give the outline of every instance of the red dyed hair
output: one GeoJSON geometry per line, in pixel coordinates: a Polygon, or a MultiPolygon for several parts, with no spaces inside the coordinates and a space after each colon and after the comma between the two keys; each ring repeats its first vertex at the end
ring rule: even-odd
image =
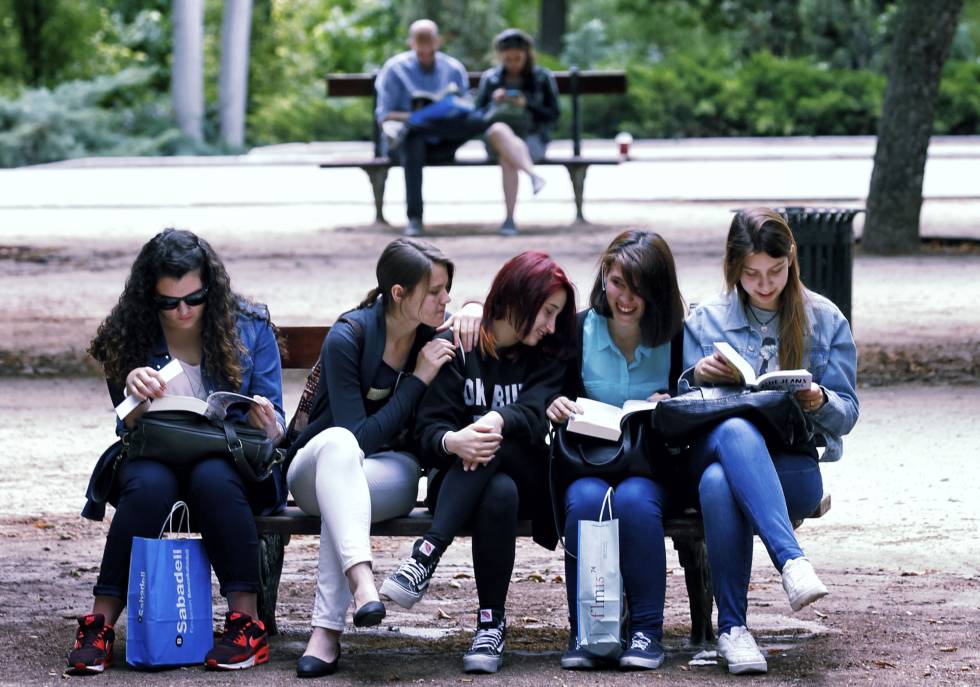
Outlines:
{"type": "Polygon", "coordinates": [[[530,333],[537,315],[550,295],[561,288],[566,292],[566,304],[556,319],[556,332],[542,340],[540,344],[546,353],[560,357],[567,357],[575,347],[576,336],[575,299],[574,287],[560,266],[543,251],[525,251],[507,261],[496,274],[485,302],[480,334],[480,349],[483,354],[497,357],[496,346],[492,332],[492,321],[497,320],[506,320],[512,325],[522,339],[530,333]]]}

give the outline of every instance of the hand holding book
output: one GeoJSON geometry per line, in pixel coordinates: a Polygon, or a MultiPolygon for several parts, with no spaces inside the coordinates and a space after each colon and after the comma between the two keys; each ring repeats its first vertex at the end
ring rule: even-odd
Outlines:
{"type": "Polygon", "coordinates": [[[812,374],[805,369],[787,370],[777,370],[756,376],[755,371],[746,359],[741,355],[728,342],[714,342],[715,352],[713,357],[704,359],[714,361],[719,357],[729,369],[731,378],[737,383],[756,390],[767,389],[796,392],[810,389],[812,384],[812,374]]]}

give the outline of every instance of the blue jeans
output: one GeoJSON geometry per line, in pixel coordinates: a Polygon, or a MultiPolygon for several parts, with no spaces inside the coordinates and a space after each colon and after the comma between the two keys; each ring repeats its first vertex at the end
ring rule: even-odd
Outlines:
{"type": "MultiPolygon", "coordinates": [[[[643,631],[661,640],[663,633],[663,620],[666,578],[666,562],[662,513],[665,496],[663,488],[657,483],[644,477],[629,477],[614,485],[613,514],[619,521],[620,547],[620,564],[630,615],[630,632],[643,631]]],[[[598,520],[600,508],[610,484],[598,477],[585,477],[577,480],[568,488],[565,498],[565,556],[566,588],[571,627],[577,628],[577,565],[579,520],[598,520]]]]}
{"type": "Polygon", "coordinates": [[[763,437],[751,422],[736,417],[723,422],[691,446],[692,463],[697,481],[714,594],[718,607],[719,633],[727,632],[733,627],[746,625],[748,587],[751,572],[754,532],[759,534],[776,569],[780,571],[787,561],[804,555],[793,531],[791,520],[804,518],[814,511],[822,498],[823,486],[816,455],[801,453],[770,453],[763,437]]]}

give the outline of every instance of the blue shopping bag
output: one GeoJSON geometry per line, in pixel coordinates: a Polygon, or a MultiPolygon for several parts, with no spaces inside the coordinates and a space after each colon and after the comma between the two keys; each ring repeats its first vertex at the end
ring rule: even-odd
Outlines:
{"type": "Polygon", "coordinates": [[[175,512],[182,511],[177,532],[187,523],[186,530],[189,535],[189,516],[186,503],[178,501],[173,507],[157,539],[133,537],[129,579],[126,654],[126,662],[137,668],[150,668],[202,664],[213,643],[210,565],[202,540],[187,538],[163,538],[164,532],[174,533],[173,520],[175,512]]]}

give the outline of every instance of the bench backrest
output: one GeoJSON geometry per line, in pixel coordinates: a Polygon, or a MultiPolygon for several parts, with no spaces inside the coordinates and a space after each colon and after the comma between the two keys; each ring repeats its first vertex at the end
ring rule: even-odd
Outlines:
{"type": "Polygon", "coordinates": [[[279,326],[278,330],[285,344],[285,353],[282,358],[282,369],[311,369],[319,358],[323,342],[329,330],[329,326],[279,326]]]}
{"type": "MultiPolygon", "coordinates": [[[[559,94],[571,96],[573,152],[575,156],[581,156],[581,122],[579,96],[587,94],[625,94],[627,90],[627,81],[625,72],[620,70],[579,71],[576,67],[566,72],[554,72],[559,94]]],[[[377,99],[374,84],[377,72],[354,74],[329,74],[325,77],[327,97],[372,97],[372,114],[375,108],[377,99]]],[[[380,129],[372,115],[374,152],[375,157],[381,157],[380,129]]],[[[467,72],[471,89],[478,86],[482,72],[467,72]]]]}

